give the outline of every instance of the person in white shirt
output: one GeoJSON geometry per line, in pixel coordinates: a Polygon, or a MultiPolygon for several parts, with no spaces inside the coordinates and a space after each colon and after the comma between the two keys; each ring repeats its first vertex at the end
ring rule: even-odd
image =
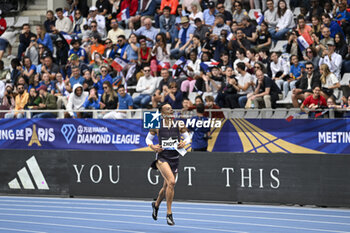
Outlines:
{"type": "Polygon", "coordinates": [[[274,80],[278,87],[282,90],[282,86],[285,78],[288,78],[290,68],[289,67],[288,63],[281,57],[280,58],[276,52],[273,52],[271,55],[271,60],[270,67],[272,74],[272,80],[274,80]]]}
{"type": "Polygon", "coordinates": [[[270,33],[270,34],[275,31],[275,28],[277,24],[277,10],[274,6],[274,4],[273,0],[267,0],[266,4],[268,9],[264,12],[264,20],[268,25],[268,30],[270,33]]]}
{"type": "Polygon", "coordinates": [[[98,14],[98,9],[94,6],[93,6],[89,8],[88,23],[89,27],[92,21],[96,21],[97,23],[97,30],[100,34],[105,35],[106,35],[106,28],[105,17],[101,15],[98,14]]]}
{"type": "Polygon", "coordinates": [[[295,26],[295,24],[292,11],[288,9],[285,0],[281,0],[278,2],[277,17],[277,24],[275,30],[270,32],[272,38],[275,43],[279,40],[282,40],[285,36],[287,32],[295,26]]]}
{"type": "Polygon", "coordinates": [[[146,108],[150,102],[151,101],[151,97],[155,91],[157,82],[157,78],[151,76],[151,70],[149,66],[145,66],[142,73],[146,74],[140,78],[137,84],[136,88],[136,92],[140,93],[140,95],[139,95],[133,99],[133,104],[135,109],[140,108],[146,108]]]}
{"type": "Polygon", "coordinates": [[[239,62],[243,62],[244,64],[249,62],[249,60],[246,56],[245,58],[245,50],[243,48],[239,48],[236,52],[236,56],[237,58],[234,62],[233,67],[234,65],[234,74],[237,75],[239,74],[237,70],[237,65],[239,62]]]}
{"type": "Polygon", "coordinates": [[[200,3],[195,2],[192,2],[191,5],[192,12],[189,16],[190,22],[194,27],[195,25],[194,20],[197,18],[201,19],[203,22],[203,11],[202,13],[201,8],[199,4],[200,3]]]}
{"type": "Polygon", "coordinates": [[[341,74],[340,74],[342,63],[342,56],[336,53],[335,52],[335,45],[333,41],[328,41],[330,42],[327,42],[328,49],[324,50],[323,49],[322,56],[320,59],[319,64],[320,68],[322,64],[327,64],[330,70],[330,72],[334,73],[338,80],[341,80],[341,74]]]}
{"type": "Polygon", "coordinates": [[[73,29],[72,25],[72,21],[67,17],[66,18],[63,14],[63,9],[61,8],[57,8],[56,10],[57,18],[55,23],[55,27],[51,29],[56,33],[63,32],[68,34],[72,33],[72,29],[73,29]]]}
{"type": "Polygon", "coordinates": [[[327,99],[332,96],[334,96],[338,99],[340,83],[336,76],[331,72],[327,64],[323,64],[321,65],[320,66],[320,70],[321,78],[320,76],[321,86],[321,95],[327,99]]]}

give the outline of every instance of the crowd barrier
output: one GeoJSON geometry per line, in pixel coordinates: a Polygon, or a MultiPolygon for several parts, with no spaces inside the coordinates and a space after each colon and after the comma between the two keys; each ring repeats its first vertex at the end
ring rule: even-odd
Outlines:
{"type": "MultiPolygon", "coordinates": [[[[350,207],[350,170],[348,166],[350,162],[350,156],[344,155],[286,154],[257,154],[206,152],[191,152],[180,158],[179,174],[177,178],[175,200],[191,200],[256,203],[295,204],[306,205],[350,207]]],[[[163,183],[160,173],[149,167],[154,158],[155,154],[151,152],[102,151],[44,150],[2,150],[0,158],[0,194],[29,195],[46,195],[98,197],[131,198],[151,199],[155,198],[163,183]]]]}

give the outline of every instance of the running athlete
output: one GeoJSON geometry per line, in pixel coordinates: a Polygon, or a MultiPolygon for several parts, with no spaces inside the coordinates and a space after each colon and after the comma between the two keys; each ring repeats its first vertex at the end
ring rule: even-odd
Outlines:
{"type": "Polygon", "coordinates": [[[163,186],[161,189],[155,202],[152,202],[152,206],[153,210],[152,215],[153,219],[157,221],[157,218],[159,207],[163,199],[166,198],[167,206],[167,212],[166,219],[168,225],[175,225],[172,214],[172,203],[174,195],[175,177],[178,172],[179,158],[179,154],[176,150],[175,145],[179,150],[191,141],[190,136],[185,128],[181,128],[177,125],[173,124],[173,110],[170,104],[166,104],[160,107],[160,111],[162,115],[161,125],[159,129],[151,129],[146,138],[146,142],[149,147],[156,152],[156,159],[151,166],[154,169],[159,170],[164,180],[163,186]],[[160,144],[154,145],[153,143],[153,139],[157,133],[160,144]],[[184,141],[180,141],[180,134],[184,137],[184,141]]]}

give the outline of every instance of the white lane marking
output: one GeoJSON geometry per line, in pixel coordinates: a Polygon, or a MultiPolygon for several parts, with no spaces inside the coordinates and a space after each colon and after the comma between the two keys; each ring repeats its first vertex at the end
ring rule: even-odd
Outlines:
{"type": "MultiPolygon", "coordinates": [[[[247,203],[243,204],[229,203],[221,203],[207,202],[199,203],[191,202],[175,201],[174,204],[187,205],[209,205],[226,207],[251,208],[266,208],[288,210],[292,209],[295,210],[304,210],[324,212],[328,211],[341,212],[350,213],[349,207],[345,210],[340,208],[329,207],[325,208],[315,207],[306,207],[284,206],[277,206],[261,204],[262,205],[254,205],[247,203]]],[[[20,199],[53,200],[59,200],[63,202],[70,201],[74,201],[84,204],[81,202],[87,201],[88,203],[95,202],[104,202],[109,203],[107,202],[136,203],[134,204],[143,203],[148,203],[151,201],[137,200],[115,199],[110,199],[106,198],[106,199],[84,198],[77,198],[55,197],[43,197],[13,196],[0,196],[0,199],[20,199]]],[[[108,205],[110,204],[105,204],[108,205]]]]}
{"type": "Polygon", "coordinates": [[[49,188],[45,179],[37,162],[37,161],[33,155],[31,158],[26,161],[27,164],[30,171],[31,172],[35,182],[39,190],[40,189],[45,190],[49,190],[49,188]]]}
{"type": "Polygon", "coordinates": [[[45,233],[47,232],[37,231],[25,230],[21,229],[9,228],[0,227],[0,230],[13,231],[23,232],[36,233],[45,233]]]}
{"type": "MultiPolygon", "coordinates": [[[[81,218],[69,216],[67,217],[57,216],[41,215],[37,215],[17,214],[4,214],[0,213],[0,215],[11,216],[16,216],[33,217],[46,218],[65,219],[72,220],[93,221],[98,222],[119,223],[130,224],[145,225],[161,227],[159,226],[167,227],[168,229],[168,225],[163,225],[147,223],[136,222],[124,221],[113,220],[97,219],[81,218]]],[[[244,233],[248,233],[244,231],[237,231],[221,229],[211,228],[206,228],[187,226],[175,225],[174,227],[178,228],[193,229],[202,230],[213,231],[217,232],[218,231],[223,232],[244,233]]],[[[134,231],[125,231],[128,232],[136,232],[134,231]]],[[[140,217],[145,217],[143,216],[139,216],[140,217]]],[[[137,217],[137,216],[133,216],[133,217],[137,217]]],[[[149,218],[151,217],[146,217],[149,218]]]]}
{"type": "MultiPolygon", "coordinates": [[[[98,230],[113,231],[120,232],[124,232],[141,233],[145,233],[143,232],[137,231],[121,230],[108,228],[92,227],[75,225],[63,224],[45,223],[36,222],[28,221],[11,220],[5,219],[0,219],[0,222],[4,222],[19,223],[27,224],[42,225],[54,226],[72,228],[80,228],[98,230]]],[[[55,216],[51,216],[55,218],[57,217],[55,216]]]]}
{"type": "Polygon", "coordinates": [[[28,173],[26,168],[24,166],[22,169],[17,172],[17,173],[24,188],[25,189],[35,189],[35,188],[28,173]]]}
{"type": "MultiPolygon", "coordinates": [[[[235,209],[223,209],[203,208],[199,208],[179,207],[175,205],[174,204],[174,208],[179,209],[190,210],[200,210],[204,212],[214,211],[221,212],[227,212],[252,213],[271,214],[284,215],[303,216],[318,217],[337,218],[341,218],[350,219],[350,216],[332,215],[320,214],[298,213],[284,212],[262,211],[245,210],[235,209]]],[[[128,207],[139,208],[140,206],[121,204],[89,204],[89,203],[85,205],[92,206],[103,206],[128,207]]],[[[58,204],[62,205],[63,203],[57,202],[36,202],[34,203],[51,204],[58,204]]],[[[100,209],[102,208],[82,207],[73,207],[69,206],[68,208],[93,209],[100,209]]],[[[37,205],[30,205],[27,207],[46,207],[47,205],[43,206],[37,205]]],[[[71,202],[73,203],[64,203],[64,204],[68,205],[80,205],[77,203],[71,202]]],[[[147,206],[141,206],[141,208],[149,208],[149,203],[147,203],[147,206]]],[[[65,208],[62,206],[51,206],[54,208],[65,208]]],[[[115,209],[107,208],[103,208],[103,210],[117,210],[115,209]]],[[[25,205],[21,205],[11,204],[11,206],[23,206],[25,205]]],[[[20,203],[28,203],[28,201],[20,201],[20,203]]],[[[0,206],[9,206],[6,204],[1,204],[0,202],[0,206]]],[[[30,202],[33,203],[33,201],[30,202]]]]}
{"type": "MultiPolygon", "coordinates": [[[[117,214],[105,213],[97,212],[99,213],[87,212],[66,211],[52,210],[47,210],[47,208],[68,209],[87,209],[85,210],[117,211],[136,212],[149,213],[149,211],[144,210],[122,209],[95,208],[77,207],[48,206],[26,205],[11,205],[18,207],[40,207],[45,208],[45,210],[41,210],[10,208],[4,208],[0,207],[0,210],[20,211],[39,212],[65,213],[80,214],[96,215],[117,216],[129,216],[131,217],[135,215],[117,214]]],[[[202,213],[184,212],[176,211],[177,214],[196,215],[218,217],[240,218],[255,219],[267,220],[284,221],[296,222],[313,223],[326,224],[350,226],[350,223],[339,222],[319,221],[315,220],[293,219],[276,218],[268,217],[245,216],[243,215],[230,215],[214,214],[202,213]]]]}

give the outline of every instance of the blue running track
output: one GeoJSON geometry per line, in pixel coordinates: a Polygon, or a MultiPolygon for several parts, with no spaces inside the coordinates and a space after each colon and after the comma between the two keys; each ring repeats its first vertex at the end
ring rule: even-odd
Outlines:
{"type": "Polygon", "coordinates": [[[306,233],[325,232],[339,233],[350,232],[350,209],[289,207],[257,205],[218,204],[174,202],[173,207],[173,214],[176,226],[168,226],[165,219],[166,211],[164,202],[160,207],[158,221],[154,221],[151,216],[151,201],[136,201],[101,199],[55,198],[0,196],[0,233],[24,232],[35,233],[43,232],[58,233],[71,233],[128,232],[132,233],[137,232],[198,232],[202,233],[211,232],[234,232],[238,233],[249,232],[287,233],[296,232],[306,233]]]}

